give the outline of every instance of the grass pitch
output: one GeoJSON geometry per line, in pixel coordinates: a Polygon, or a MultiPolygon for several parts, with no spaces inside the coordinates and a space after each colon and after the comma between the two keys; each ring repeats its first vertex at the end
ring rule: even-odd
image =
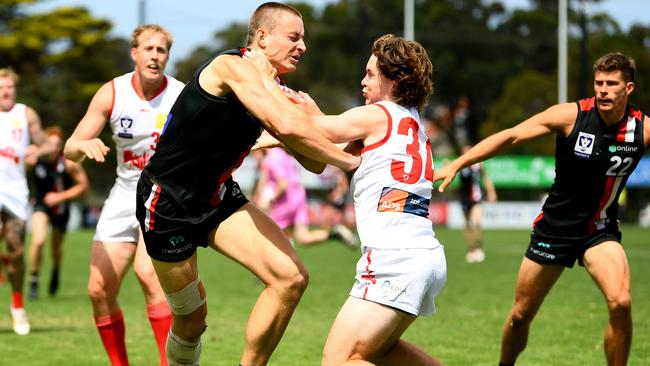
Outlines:
{"type": "MultiPolygon", "coordinates": [[[[464,262],[464,245],[461,232],[437,228],[437,235],[446,248],[448,267],[448,283],[437,302],[438,314],[417,320],[406,333],[404,338],[419,345],[448,365],[497,365],[502,325],[513,298],[514,280],[529,238],[528,231],[485,231],[486,262],[471,265],[464,262]]],[[[42,271],[41,298],[35,301],[25,300],[33,332],[23,338],[12,332],[9,311],[10,288],[6,283],[0,289],[0,297],[5,305],[0,317],[0,365],[107,365],[108,361],[95,327],[86,289],[92,232],[70,233],[65,244],[61,292],[55,297],[46,296],[50,260],[45,260],[42,271]]],[[[528,347],[520,357],[517,365],[605,365],[602,336],[607,319],[605,300],[581,266],[565,272],[548,296],[532,326],[528,347]]],[[[358,255],[335,243],[297,249],[311,274],[310,285],[270,363],[277,366],[319,365],[321,352],[330,327],[353,282],[354,270],[358,255]]],[[[200,249],[200,273],[208,293],[208,328],[203,338],[202,365],[237,365],[243,344],[245,324],[251,307],[261,289],[260,283],[240,267],[212,250],[200,249]]],[[[629,365],[650,365],[650,249],[647,230],[629,226],[623,228],[624,241],[632,273],[634,336],[629,365]]],[[[132,365],[156,365],[158,358],[156,348],[146,315],[143,296],[133,274],[129,271],[118,296],[125,316],[129,357],[132,365]]]]}

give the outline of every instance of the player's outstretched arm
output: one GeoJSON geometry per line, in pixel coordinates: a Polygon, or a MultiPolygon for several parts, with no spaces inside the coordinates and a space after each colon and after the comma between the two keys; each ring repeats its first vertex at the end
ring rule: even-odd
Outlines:
{"type": "Polygon", "coordinates": [[[308,158],[337,166],[348,171],[356,168],[360,162],[360,158],[344,152],[338,148],[310,126],[307,114],[287,99],[268,72],[262,75],[252,63],[237,56],[224,55],[216,58],[201,74],[200,79],[201,86],[213,95],[225,95],[230,91],[234,92],[247,109],[258,118],[266,130],[281,141],[289,148],[308,158]]]}
{"type": "Polygon", "coordinates": [[[434,173],[434,182],[442,180],[441,184],[438,188],[438,192],[443,192],[453,179],[458,171],[475,163],[486,160],[507,148],[536,138],[554,133],[559,133],[567,137],[573,127],[577,113],[577,105],[573,103],[565,103],[552,106],[544,111],[539,113],[511,128],[505,129],[486,138],[458,158],[434,173]]]}
{"type": "Polygon", "coordinates": [[[66,158],[76,162],[81,162],[85,157],[99,162],[105,162],[105,156],[110,150],[98,137],[110,117],[114,95],[113,85],[110,82],[103,85],[94,96],[84,116],[77,126],[74,132],[66,142],[64,149],[64,154],[66,158]]]}

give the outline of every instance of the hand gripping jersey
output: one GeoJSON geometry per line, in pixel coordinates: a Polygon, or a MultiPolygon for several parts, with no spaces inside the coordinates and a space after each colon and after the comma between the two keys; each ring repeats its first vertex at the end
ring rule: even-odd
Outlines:
{"type": "Polygon", "coordinates": [[[534,225],[540,227],[544,232],[559,236],[580,236],[587,235],[611,225],[617,225],[618,198],[632,172],[637,165],[644,152],[643,122],[644,116],[642,112],[631,105],[627,106],[623,120],[612,126],[607,126],[599,115],[594,97],[578,101],[578,113],[574,127],[567,139],[558,135],[556,141],[556,176],[542,213],[534,225]]]}
{"type": "Polygon", "coordinates": [[[386,135],[381,141],[365,147],[361,152],[362,160],[352,180],[357,227],[363,246],[388,249],[401,248],[436,248],[440,245],[433,231],[432,223],[428,218],[428,207],[432,192],[433,166],[430,144],[424,128],[415,109],[408,109],[391,102],[380,102],[375,104],[384,110],[388,119],[386,135]]]}
{"type": "Polygon", "coordinates": [[[12,109],[8,111],[0,111],[0,210],[6,210],[22,220],[27,220],[28,212],[28,189],[25,168],[25,150],[29,143],[29,130],[26,112],[28,108],[23,104],[18,103],[14,105],[12,109]]]}
{"type": "Polygon", "coordinates": [[[141,172],[153,154],[172,106],[184,86],[181,82],[167,75],[157,95],[151,100],[144,100],[137,94],[133,85],[134,71],[113,79],[112,84],[114,91],[114,101],[110,118],[110,124],[116,148],[117,162],[117,178],[116,183],[134,191],[141,172]]]}
{"type": "MultiPolygon", "coordinates": [[[[199,73],[215,58],[212,58],[199,68],[180,94],[170,113],[170,118],[160,139],[156,153],[142,174],[151,179],[162,189],[163,194],[185,210],[187,216],[200,222],[204,213],[211,211],[219,205],[223,198],[225,187],[224,183],[229,180],[234,170],[239,167],[262,131],[262,127],[259,122],[242,104],[234,94],[222,97],[210,95],[199,84],[199,73]]],[[[242,55],[245,49],[233,49],[222,52],[214,57],[225,54],[232,55],[242,55]]]]}

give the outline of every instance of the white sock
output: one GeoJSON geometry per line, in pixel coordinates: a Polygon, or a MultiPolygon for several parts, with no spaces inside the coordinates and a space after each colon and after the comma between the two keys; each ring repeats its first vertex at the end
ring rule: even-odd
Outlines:
{"type": "Polygon", "coordinates": [[[183,340],[172,332],[170,328],[168,335],[166,346],[166,355],[169,366],[192,366],[199,365],[199,361],[201,353],[201,340],[194,342],[190,342],[183,340]]]}

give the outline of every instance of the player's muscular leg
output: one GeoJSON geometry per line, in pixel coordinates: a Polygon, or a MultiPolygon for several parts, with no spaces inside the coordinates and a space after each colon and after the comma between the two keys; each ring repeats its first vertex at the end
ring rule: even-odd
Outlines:
{"type": "Polygon", "coordinates": [[[210,235],[211,246],[244,266],[261,280],[266,286],[260,295],[251,313],[246,330],[247,337],[241,363],[245,365],[261,365],[265,364],[278,343],[307,285],[308,279],[307,271],[284,234],[274,222],[254,205],[249,202],[223,222],[210,235]]]}
{"type": "Polygon", "coordinates": [[[515,300],[511,310],[504,324],[501,347],[501,362],[506,363],[513,363],[526,346],[530,325],[545,297],[548,293],[563,271],[564,267],[560,265],[541,265],[527,258],[524,258],[520,267],[515,289],[515,300]]]}
{"type": "Polygon", "coordinates": [[[4,232],[9,251],[8,255],[10,260],[8,268],[9,277],[13,291],[18,292],[22,292],[23,287],[25,266],[24,261],[24,250],[25,230],[26,222],[11,216],[7,215],[6,214],[4,222],[4,232]]]}
{"type": "Polygon", "coordinates": [[[328,336],[323,354],[322,366],[382,365],[391,366],[405,365],[422,366],[437,366],[441,364],[432,357],[410,343],[400,340],[401,335],[416,318],[416,317],[394,309],[372,302],[350,296],[339,312],[328,336]]]}
{"type": "Polygon", "coordinates": [[[608,365],[626,365],[632,340],[631,296],[630,285],[630,275],[628,263],[624,250],[618,242],[609,241],[588,249],[584,256],[584,263],[587,270],[604,295],[607,302],[609,313],[609,319],[605,333],[605,349],[608,365]]]}
{"type": "Polygon", "coordinates": [[[183,340],[193,342],[199,339],[206,327],[207,306],[205,303],[201,304],[207,298],[203,284],[197,280],[199,275],[197,264],[197,253],[195,252],[192,256],[186,260],[178,262],[164,262],[153,259],[151,260],[163,291],[167,296],[171,296],[173,302],[175,298],[179,298],[177,303],[182,303],[191,307],[187,309],[175,307],[173,303],[169,305],[172,309],[172,332],[183,340]],[[198,299],[195,292],[198,291],[198,299]]]}
{"type": "Polygon", "coordinates": [[[47,226],[49,220],[46,213],[42,212],[35,212],[32,216],[32,232],[31,245],[29,251],[29,259],[30,271],[33,273],[37,273],[42,259],[42,249],[45,243],[47,235],[47,226]]]}
{"type": "Polygon", "coordinates": [[[165,301],[165,297],[152,263],[151,259],[146,252],[146,248],[141,233],[140,236],[140,240],[137,246],[134,261],[134,271],[145,296],[146,304],[157,304],[165,301]]]}
{"type": "Polygon", "coordinates": [[[93,242],[90,263],[90,272],[88,286],[88,291],[93,307],[94,317],[108,315],[117,313],[120,309],[117,301],[117,297],[122,280],[132,261],[135,253],[136,247],[133,243],[113,243],[93,242]]]}

